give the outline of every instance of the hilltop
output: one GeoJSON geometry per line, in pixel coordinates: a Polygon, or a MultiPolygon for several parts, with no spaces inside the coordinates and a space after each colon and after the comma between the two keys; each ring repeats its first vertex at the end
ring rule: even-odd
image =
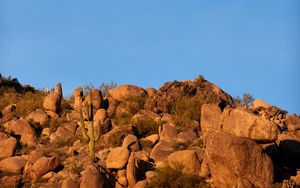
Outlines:
{"type": "Polygon", "coordinates": [[[192,80],[166,82],[158,89],[126,85],[107,87],[105,92],[94,88],[74,88],[74,94],[66,99],[63,95],[63,87],[59,82],[55,88],[48,92],[40,91],[30,86],[23,86],[15,79],[0,77],[0,187],[57,187],[67,188],[80,187],[84,188],[103,187],[204,187],[300,187],[300,117],[259,100],[242,105],[238,103],[227,93],[217,86],[200,76],[192,80]]]}

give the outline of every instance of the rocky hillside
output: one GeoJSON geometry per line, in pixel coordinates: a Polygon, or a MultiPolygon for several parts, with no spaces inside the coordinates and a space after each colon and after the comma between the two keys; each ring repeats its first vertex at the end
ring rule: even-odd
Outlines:
{"type": "Polygon", "coordinates": [[[237,187],[241,188],[256,187],[300,187],[300,117],[294,114],[290,115],[285,111],[259,100],[254,101],[253,106],[235,107],[231,96],[213,84],[200,77],[192,81],[182,81],[166,82],[160,89],[149,88],[145,89],[131,85],[122,85],[108,91],[104,96],[100,90],[93,89],[84,97],[82,88],[75,88],[73,97],[67,100],[63,98],[61,85],[57,84],[56,90],[48,93],[32,89],[27,90],[22,86],[12,86],[1,77],[0,88],[0,161],[0,187],[32,187],[93,188],[128,187],[132,188],[153,187],[237,187]]]}

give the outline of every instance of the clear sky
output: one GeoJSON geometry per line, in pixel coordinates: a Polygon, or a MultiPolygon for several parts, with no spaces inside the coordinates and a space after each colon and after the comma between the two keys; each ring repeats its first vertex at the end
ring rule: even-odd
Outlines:
{"type": "Polygon", "coordinates": [[[271,104],[287,110],[291,113],[300,113],[300,0],[221,0],[191,0],[185,1],[163,0],[118,0],[101,1],[95,0],[0,0],[0,73],[5,76],[17,77],[22,84],[30,84],[37,88],[43,88],[47,86],[55,86],[56,82],[61,82],[65,94],[71,94],[74,87],[90,83],[96,86],[103,82],[115,81],[119,84],[134,84],[145,88],[151,86],[158,88],[166,81],[192,79],[201,74],[208,80],[214,83],[233,96],[240,95],[246,92],[252,93],[255,98],[263,99],[271,104]]]}

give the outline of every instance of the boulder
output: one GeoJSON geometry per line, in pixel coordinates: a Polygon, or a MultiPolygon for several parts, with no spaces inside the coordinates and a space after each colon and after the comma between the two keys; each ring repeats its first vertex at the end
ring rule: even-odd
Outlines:
{"type": "Polygon", "coordinates": [[[112,188],[112,187],[108,182],[107,178],[101,173],[99,171],[97,168],[91,165],[89,165],[82,173],[82,175],[80,183],[80,188],[112,188]]]}
{"type": "Polygon", "coordinates": [[[105,109],[101,109],[97,110],[94,116],[94,121],[95,123],[100,122],[98,123],[103,124],[105,120],[108,116],[108,115],[105,109]]]}
{"type": "Polygon", "coordinates": [[[102,140],[105,146],[107,147],[116,146],[120,146],[122,144],[123,140],[124,137],[129,134],[134,134],[134,127],[131,125],[127,125],[129,126],[117,126],[107,133],[106,134],[102,136],[102,140]]]}
{"type": "Polygon", "coordinates": [[[147,181],[145,180],[141,180],[143,181],[138,181],[134,186],[134,188],[145,188],[147,184],[147,181]]]}
{"type": "Polygon", "coordinates": [[[131,85],[122,85],[108,91],[109,95],[116,100],[121,102],[129,98],[133,98],[144,97],[146,95],[146,91],[143,89],[137,86],[131,85]]]}
{"type": "Polygon", "coordinates": [[[128,187],[134,187],[137,182],[143,179],[145,179],[144,174],[145,172],[143,170],[143,161],[136,157],[135,154],[136,153],[131,153],[130,157],[129,157],[127,166],[126,171],[126,177],[128,181],[128,187]]]}
{"type": "Polygon", "coordinates": [[[154,146],[154,147],[151,151],[150,156],[155,162],[157,166],[164,165],[164,164],[167,160],[168,155],[169,155],[177,150],[174,148],[174,144],[176,144],[172,142],[160,141],[154,146]]]}
{"type": "Polygon", "coordinates": [[[56,169],[57,167],[61,165],[61,164],[60,160],[56,157],[41,157],[35,162],[30,170],[29,174],[32,179],[34,180],[38,179],[45,174],[56,169]]]}
{"type": "Polygon", "coordinates": [[[201,124],[201,129],[202,135],[204,138],[205,139],[207,134],[211,131],[209,130],[220,130],[221,128],[220,121],[220,117],[222,113],[221,109],[217,105],[213,104],[203,104],[201,110],[201,121],[200,126],[201,124]]]}
{"type": "Polygon", "coordinates": [[[159,133],[160,141],[175,142],[177,139],[177,132],[173,124],[171,124],[167,123],[167,124],[162,125],[161,130],[159,133]]]}
{"type": "Polygon", "coordinates": [[[231,110],[228,114],[222,114],[222,121],[221,119],[222,127],[223,131],[229,133],[233,134],[240,137],[247,138],[257,141],[271,142],[276,140],[280,132],[276,124],[262,117],[257,116],[251,112],[244,110],[246,109],[240,108],[239,108],[231,110]]]}
{"type": "Polygon", "coordinates": [[[83,101],[83,89],[80,87],[76,88],[75,88],[73,93],[74,97],[74,106],[73,106],[75,110],[79,111],[79,110],[81,107],[81,105],[83,101]]]}
{"type": "Polygon", "coordinates": [[[147,88],[146,91],[149,97],[155,97],[157,94],[157,90],[155,88],[149,87],[151,88],[147,88]]]}
{"type": "Polygon", "coordinates": [[[31,121],[35,123],[37,123],[42,126],[44,126],[47,122],[49,118],[48,117],[47,113],[42,109],[38,109],[34,111],[27,115],[25,119],[30,122],[31,121]]]}
{"type": "Polygon", "coordinates": [[[252,141],[248,139],[241,138],[221,131],[210,131],[207,137],[206,148],[205,153],[209,166],[214,183],[218,187],[250,187],[248,186],[257,187],[272,187],[274,174],[273,166],[272,161],[268,155],[264,153],[259,145],[252,141]]]}
{"type": "Polygon", "coordinates": [[[138,138],[135,136],[131,134],[130,134],[126,136],[123,141],[122,147],[129,149],[132,153],[133,152],[139,151],[139,145],[138,138]]]}
{"type": "Polygon", "coordinates": [[[116,147],[118,148],[113,148],[108,155],[106,161],[106,166],[107,168],[120,169],[124,168],[127,163],[127,161],[129,157],[130,153],[128,149],[123,147],[116,147]]]}
{"type": "Polygon", "coordinates": [[[184,173],[194,175],[198,175],[200,170],[200,162],[197,155],[196,151],[192,150],[182,150],[173,153],[168,156],[168,162],[170,166],[175,168],[180,167],[180,170],[184,173]],[[178,165],[180,166],[177,166],[178,165]]]}
{"type": "Polygon", "coordinates": [[[0,114],[0,119],[1,117],[3,123],[4,122],[14,119],[17,119],[18,115],[17,117],[16,106],[16,104],[12,104],[8,106],[3,109],[0,114]]]}
{"type": "Polygon", "coordinates": [[[9,122],[7,122],[4,126],[7,130],[12,132],[17,135],[20,135],[21,137],[20,142],[24,144],[33,145],[35,141],[36,135],[35,131],[28,122],[24,119],[18,119],[20,120],[9,122]]]}
{"type": "Polygon", "coordinates": [[[129,187],[134,187],[135,183],[136,185],[137,179],[137,170],[135,164],[137,159],[132,155],[131,155],[128,160],[128,162],[126,172],[126,179],[127,177],[129,187]]]}
{"type": "Polygon", "coordinates": [[[61,107],[61,102],[62,96],[60,94],[56,93],[52,93],[45,97],[43,104],[44,109],[47,110],[54,112],[57,114],[59,114],[61,107]]]}
{"type": "Polygon", "coordinates": [[[112,97],[108,97],[107,99],[108,101],[108,105],[109,105],[107,109],[107,111],[108,117],[113,117],[115,115],[117,108],[119,104],[119,102],[113,98],[112,97]]]}
{"type": "Polygon", "coordinates": [[[14,138],[13,137],[9,137],[9,138],[2,140],[0,140],[0,159],[7,158],[13,156],[14,153],[16,149],[17,145],[17,140],[14,138]]]}
{"type": "Polygon", "coordinates": [[[4,177],[0,179],[0,187],[6,188],[10,187],[14,188],[12,187],[21,187],[21,177],[19,176],[4,176],[4,177]]]}
{"type": "Polygon", "coordinates": [[[287,117],[285,121],[285,122],[287,125],[287,127],[288,131],[292,131],[291,132],[296,130],[300,130],[300,116],[295,115],[297,114],[293,114],[288,116],[287,117]]]}
{"type": "Polygon", "coordinates": [[[97,109],[103,108],[103,98],[102,93],[100,90],[96,89],[93,89],[91,90],[92,94],[92,102],[94,110],[99,110],[97,109]]]}
{"type": "Polygon", "coordinates": [[[257,100],[254,100],[253,104],[253,108],[257,109],[262,108],[263,108],[267,109],[271,107],[272,106],[268,104],[264,101],[259,99],[255,99],[257,100]]]}
{"type": "Polygon", "coordinates": [[[63,180],[61,188],[78,188],[79,186],[78,181],[70,178],[67,178],[63,180]]]}
{"type": "Polygon", "coordinates": [[[198,136],[197,135],[192,129],[187,129],[189,130],[184,130],[178,133],[177,138],[177,142],[183,144],[187,144],[187,145],[191,144],[194,140],[196,140],[198,136]]]}
{"type": "Polygon", "coordinates": [[[11,137],[6,134],[7,133],[0,132],[0,141],[6,140],[7,139],[11,137]]]}
{"type": "Polygon", "coordinates": [[[73,138],[74,137],[76,132],[77,124],[73,122],[69,122],[64,124],[60,127],[58,127],[57,131],[56,131],[53,136],[53,133],[50,138],[50,139],[53,143],[53,141],[57,141],[57,139],[62,140],[60,141],[66,142],[73,138]]]}
{"type": "Polygon", "coordinates": [[[26,163],[26,160],[23,158],[19,156],[15,156],[11,157],[4,159],[0,161],[0,171],[4,172],[15,173],[21,174],[26,163]]]}
{"type": "Polygon", "coordinates": [[[159,141],[159,137],[158,134],[153,134],[151,135],[146,137],[145,140],[150,141],[153,145],[157,143],[159,141]]]}

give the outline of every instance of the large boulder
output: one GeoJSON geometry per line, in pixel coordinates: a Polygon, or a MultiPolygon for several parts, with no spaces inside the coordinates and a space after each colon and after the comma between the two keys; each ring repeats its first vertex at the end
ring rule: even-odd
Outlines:
{"type": "Polygon", "coordinates": [[[0,171],[5,172],[16,173],[21,174],[26,163],[26,160],[23,158],[19,156],[13,156],[15,157],[11,157],[1,160],[0,163],[0,171]]]}
{"type": "Polygon", "coordinates": [[[238,109],[233,109],[227,113],[223,113],[222,116],[222,128],[224,132],[230,133],[240,137],[247,138],[257,141],[267,141],[271,142],[276,140],[280,132],[277,126],[274,122],[268,120],[262,117],[257,116],[251,112],[246,110],[242,108],[236,108],[238,109]]]}
{"type": "Polygon", "coordinates": [[[32,179],[34,180],[38,179],[45,174],[56,169],[57,167],[61,165],[61,164],[60,160],[56,157],[41,157],[35,162],[30,170],[29,174],[32,179]]]}
{"type": "Polygon", "coordinates": [[[200,122],[202,134],[205,139],[206,137],[206,135],[212,130],[217,130],[221,129],[220,121],[220,117],[222,113],[222,112],[218,105],[212,104],[203,104],[201,110],[201,124],[200,122]]]}
{"type": "Polygon", "coordinates": [[[47,122],[49,118],[48,117],[47,113],[42,109],[38,109],[34,111],[27,115],[25,119],[30,122],[31,121],[35,123],[37,123],[42,126],[44,126],[47,122]]]}
{"type": "Polygon", "coordinates": [[[96,89],[93,89],[91,90],[92,94],[92,102],[94,110],[97,110],[103,107],[103,99],[102,92],[100,90],[96,89]]]}
{"type": "Polygon", "coordinates": [[[81,107],[81,105],[83,101],[83,89],[80,87],[76,88],[75,88],[73,93],[74,97],[74,106],[73,106],[75,110],[79,111],[79,110],[81,107]]]}
{"type": "Polygon", "coordinates": [[[173,142],[159,141],[154,147],[151,151],[150,156],[155,162],[157,166],[163,166],[166,161],[167,163],[167,156],[176,151],[176,148],[174,146],[175,143],[173,142]]]}
{"type": "Polygon", "coordinates": [[[59,114],[61,107],[61,99],[62,99],[60,94],[56,93],[52,93],[45,97],[43,104],[44,109],[47,110],[54,112],[58,114],[59,114]]]}
{"type": "Polygon", "coordinates": [[[12,132],[17,135],[20,135],[21,137],[20,142],[24,144],[33,145],[35,141],[36,135],[35,131],[28,122],[24,119],[18,119],[20,120],[8,122],[4,124],[4,126],[7,131],[12,132]]]}
{"type": "Polygon", "coordinates": [[[130,153],[130,152],[127,148],[121,147],[116,147],[118,148],[113,148],[108,155],[106,161],[106,167],[109,168],[116,169],[120,169],[124,168],[127,163],[130,153]]]}
{"type": "Polygon", "coordinates": [[[80,180],[80,188],[109,188],[113,187],[108,183],[108,181],[104,175],[100,173],[98,169],[95,167],[91,165],[90,165],[81,173],[83,174],[80,180]]]}
{"type": "Polygon", "coordinates": [[[196,151],[192,150],[183,150],[172,153],[168,157],[168,162],[171,167],[177,167],[176,165],[180,165],[178,167],[180,167],[183,173],[185,173],[193,175],[198,175],[201,167],[200,162],[197,155],[196,151]]]}
{"type": "Polygon", "coordinates": [[[66,142],[73,138],[74,138],[76,132],[77,124],[73,122],[63,124],[60,128],[59,126],[55,133],[51,134],[50,138],[51,142],[60,140],[61,141],[66,142]]]}
{"type": "Polygon", "coordinates": [[[131,85],[122,85],[115,88],[108,91],[108,92],[112,97],[113,98],[118,101],[123,101],[129,98],[142,97],[144,97],[146,95],[146,91],[144,89],[137,86],[131,85]]]}
{"type": "Polygon", "coordinates": [[[205,153],[209,166],[214,183],[218,187],[270,187],[272,186],[274,174],[272,161],[269,156],[263,152],[261,147],[253,141],[235,136],[221,131],[211,131],[207,136],[206,148],[205,153]]]}
{"type": "Polygon", "coordinates": [[[9,138],[1,140],[0,138],[0,159],[5,158],[7,158],[13,156],[14,153],[16,149],[17,145],[17,140],[15,138],[11,137],[9,137],[9,138]]]}
{"type": "Polygon", "coordinates": [[[175,142],[176,142],[177,138],[177,132],[174,125],[172,124],[167,123],[167,124],[162,125],[159,132],[160,141],[175,142]]]}
{"type": "Polygon", "coordinates": [[[97,110],[95,114],[93,119],[95,123],[98,123],[103,124],[105,120],[108,116],[108,115],[105,109],[100,109],[98,110],[97,110]]]}
{"type": "Polygon", "coordinates": [[[253,108],[257,109],[261,108],[265,108],[266,109],[271,107],[272,106],[268,104],[264,101],[259,99],[255,99],[257,100],[254,100],[253,104],[253,108]]]}
{"type": "Polygon", "coordinates": [[[0,179],[0,187],[6,188],[7,187],[21,187],[21,177],[19,176],[5,176],[1,178],[0,179]]]}

